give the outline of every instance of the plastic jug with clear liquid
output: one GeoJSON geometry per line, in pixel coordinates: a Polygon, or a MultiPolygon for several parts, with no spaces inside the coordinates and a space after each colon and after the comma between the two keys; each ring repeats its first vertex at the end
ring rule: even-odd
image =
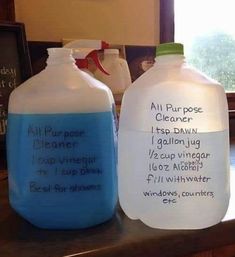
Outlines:
{"type": "Polygon", "coordinates": [[[10,96],[7,138],[7,144],[9,179],[9,197],[11,206],[24,218],[38,227],[53,229],[70,229],[90,227],[106,221],[113,216],[117,199],[116,166],[116,132],[114,116],[114,101],[110,89],[103,84],[77,68],[69,48],[48,49],[49,55],[46,69],[30,79],[14,90],[10,96]]]}
{"type": "Polygon", "coordinates": [[[188,65],[185,60],[183,53],[183,45],[175,43],[169,43],[158,46],[156,61],[153,67],[136,80],[125,92],[121,108],[118,145],[118,180],[120,204],[126,215],[132,219],[139,219],[150,227],[165,229],[199,229],[208,227],[220,222],[227,211],[230,196],[229,179],[229,133],[227,101],[223,86],[188,65]]]}

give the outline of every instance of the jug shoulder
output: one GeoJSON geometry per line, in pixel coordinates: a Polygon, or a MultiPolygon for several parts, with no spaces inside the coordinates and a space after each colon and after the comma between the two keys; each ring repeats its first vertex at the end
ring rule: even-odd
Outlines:
{"type": "Polygon", "coordinates": [[[44,82],[39,76],[35,76],[17,88],[11,93],[9,101],[9,112],[20,113],[39,113],[50,112],[54,113],[63,112],[83,112],[106,111],[111,110],[114,101],[110,90],[105,86],[98,82],[96,84],[92,81],[84,80],[82,85],[75,81],[62,81],[57,84],[48,80],[44,82]],[[70,83],[69,86],[65,83],[70,83]]]}

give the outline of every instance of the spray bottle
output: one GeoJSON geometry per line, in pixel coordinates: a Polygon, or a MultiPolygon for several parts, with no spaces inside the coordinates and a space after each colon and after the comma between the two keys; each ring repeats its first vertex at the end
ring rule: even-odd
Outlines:
{"type": "MultiPolygon", "coordinates": [[[[77,67],[81,70],[85,72],[84,75],[86,80],[87,78],[89,81],[91,76],[93,80],[97,80],[94,75],[93,73],[95,70],[99,70],[102,74],[105,74],[105,76],[109,76],[109,74],[106,70],[101,63],[98,55],[98,51],[103,50],[109,48],[109,44],[107,42],[100,40],[81,39],[77,40],[74,40],[64,45],[64,48],[67,48],[72,49],[72,54],[74,59],[75,59],[77,67]],[[89,62],[90,58],[93,62],[89,62]],[[90,76],[85,76],[88,74],[90,76]]],[[[110,89],[108,92],[112,101],[113,114],[116,128],[117,128],[117,124],[116,107],[112,92],[110,89]]],[[[117,134],[117,129],[116,132],[117,134]]]]}
{"type": "Polygon", "coordinates": [[[86,48],[77,48],[73,49],[73,58],[75,59],[77,67],[87,73],[93,77],[94,77],[94,75],[89,69],[89,59],[92,59],[95,65],[100,71],[101,72],[107,75],[109,75],[109,73],[105,70],[100,62],[98,56],[97,51],[96,49],[86,48]]]}
{"type": "Polygon", "coordinates": [[[102,73],[97,69],[95,72],[95,77],[102,82],[108,86],[114,94],[119,94],[124,92],[131,84],[131,77],[127,61],[119,56],[119,50],[117,49],[105,49],[104,52],[104,58],[102,62],[103,67],[110,73],[110,76],[105,75],[107,74],[102,73]]]}
{"type": "Polygon", "coordinates": [[[92,71],[98,69],[100,72],[106,74],[104,75],[109,75],[109,73],[105,70],[100,61],[98,55],[98,51],[101,50],[108,48],[110,46],[105,41],[97,40],[79,39],[81,40],[76,40],[72,41],[65,45],[64,44],[64,48],[69,48],[73,50],[73,57],[76,61],[76,65],[82,70],[94,77],[92,71]],[[95,64],[95,69],[92,68],[89,62],[89,59],[92,59],[94,64],[95,64]]]}

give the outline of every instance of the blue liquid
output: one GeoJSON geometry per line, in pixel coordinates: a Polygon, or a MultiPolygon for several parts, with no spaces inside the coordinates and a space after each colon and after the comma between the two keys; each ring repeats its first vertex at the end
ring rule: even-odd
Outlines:
{"type": "Polygon", "coordinates": [[[103,112],[99,113],[69,114],[8,114],[7,144],[9,179],[9,195],[11,206],[22,216],[30,222],[35,225],[42,228],[68,229],[89,227],[103,222],[111,218],[114,212],[117,199],[116,158],[116,137],[112,112],[103,112]]]}

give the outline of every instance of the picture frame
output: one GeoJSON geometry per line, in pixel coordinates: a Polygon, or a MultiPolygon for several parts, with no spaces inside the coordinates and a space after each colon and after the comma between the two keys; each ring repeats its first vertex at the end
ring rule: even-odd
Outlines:
{"type": "Polygon", "coordinates": [[[130,45],[125,47],[126,57],[126,59],[128,63],[131,75],[132,81],[133,82],[138,78],[145,72],[154,65],[156,53],[156,47],[154,46],[132,46],[130,45]]]}
{"type": "Polygon", "coordinates": [[[32,70],[27,41],[26,38],[25,27],[23,23],[13,22],[0,22],[0,170],[6,169],[6,129],[7,123],[8,103],[10,94],[13,90],[15,88],[32,76],[32,70]]]}

